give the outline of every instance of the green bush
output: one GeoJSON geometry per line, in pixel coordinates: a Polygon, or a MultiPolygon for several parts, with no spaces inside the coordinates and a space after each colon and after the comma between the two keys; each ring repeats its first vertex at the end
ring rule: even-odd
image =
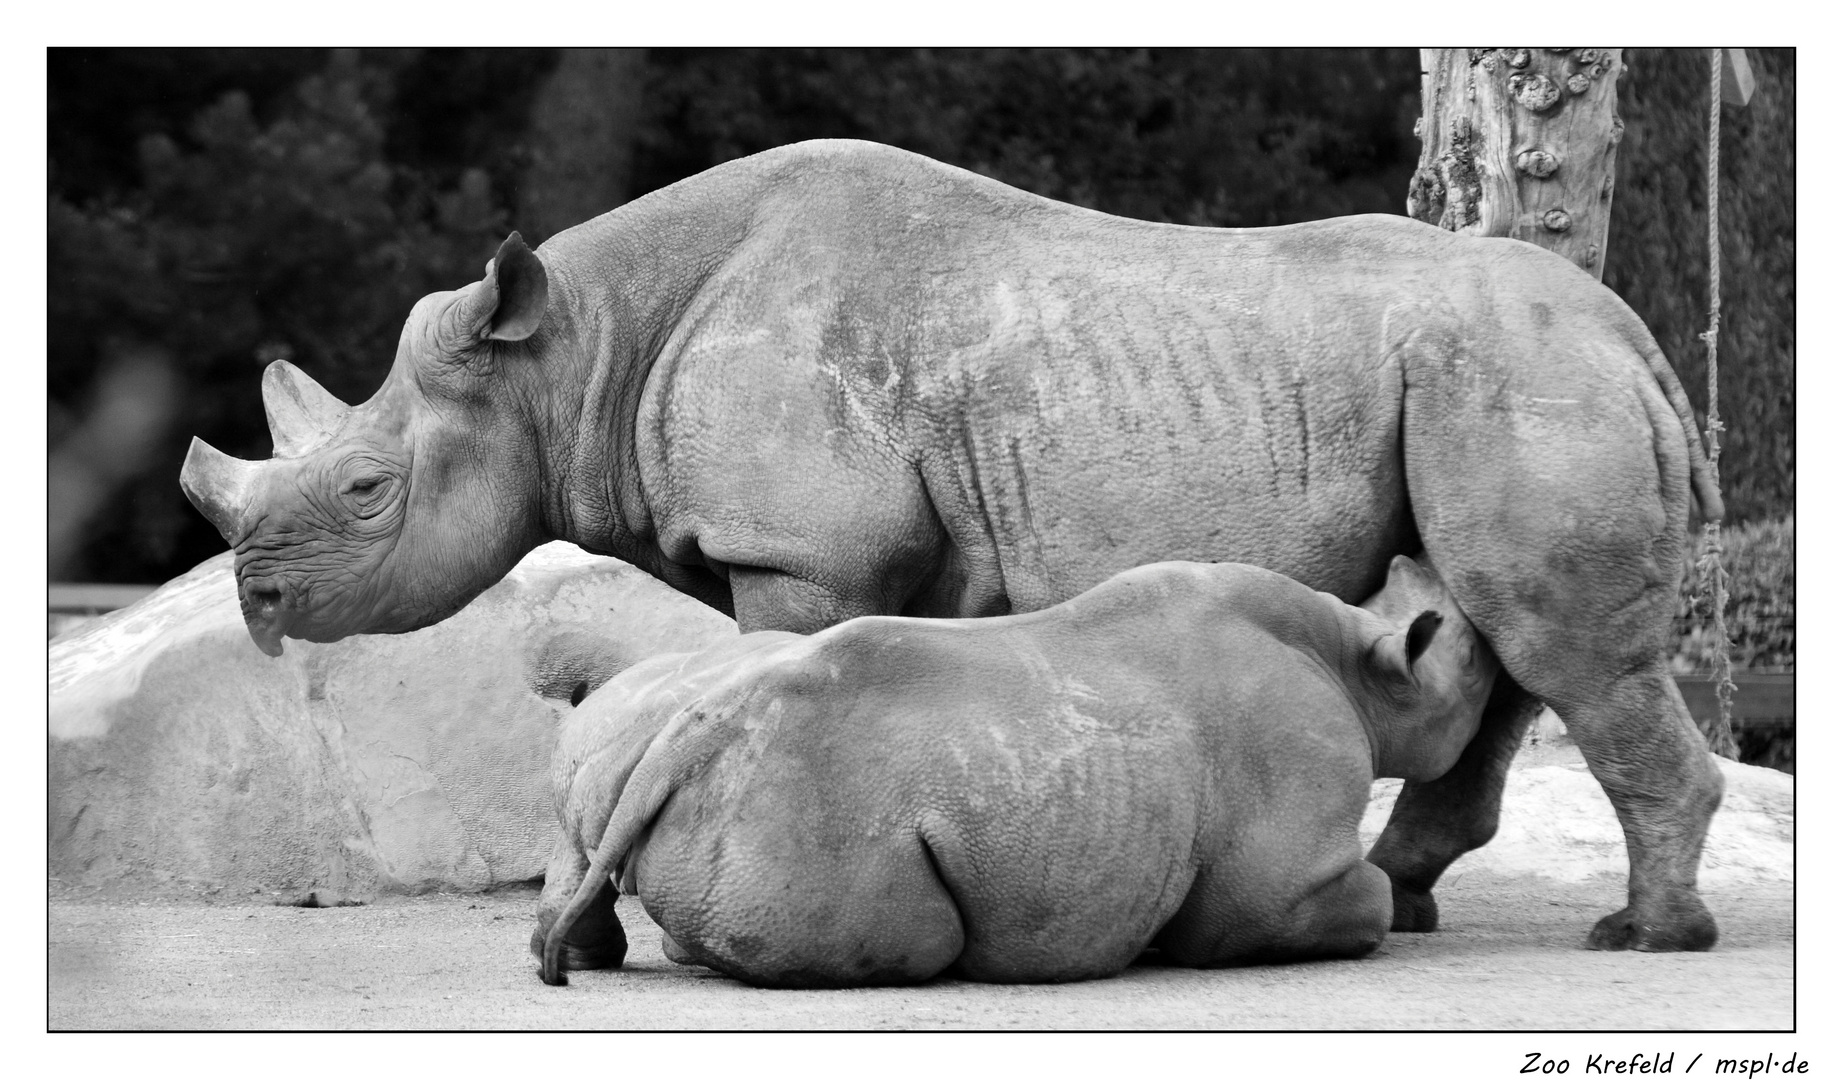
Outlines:
{"type": "MultiPolygon", "coordinates": [[[[1726,527],[1722,530],[1723,566],[1728,575],[1727,629],[1732,645],[1731,659],[1735,669],[1792,671],[1795,657],[1794,580],[1794,529],[1792,515],[1780,519],[1726,527]]],[[[1671,667],[1679,673],[1712,670],[1719,654],[1712,630],[1712,622],[1694,562],[1700,553],[1700,534],[1695,534],[1685,557],[1685,570],[1678,601],[1677,627],[1679,646],[1671,667]]]]}

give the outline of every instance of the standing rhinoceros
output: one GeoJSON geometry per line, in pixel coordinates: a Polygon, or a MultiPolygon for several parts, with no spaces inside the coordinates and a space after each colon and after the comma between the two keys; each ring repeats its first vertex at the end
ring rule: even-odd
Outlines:
{"type": "Polygon", "coordinates": [[[188,494],[233,545],[244,613],[258,646],[418,628],[453,613],[539,543],[558,537],[632,562],[737,618],[742,630],[813,631],[858,615],[986,616],[1046,608],[1130,567],[1166,560],[1253,562],[1350,601],[1376,591],[1394,554],[1424,550],[1508,671],[1470,748],[1443,778],[1407,785],[1371,858],[1393,879],[1397,929],[1434,928],[1433,882],[1451,861],[1493,834],[1506,766],[1541,701],[1560,714],[1618,812],[1632,854],[1628,905],[1594,928],[1595,948],[1706,949],[1717,931],[1694,886],[1701,844],[1722,785],[1663,662],[1692,490],[1706,517],[1721,513],[1683,392],[1641,321],[1612,293],[1560,257],[1518,241],[1462,237],[1404,218],[1368,216],[1265,229],[1208,229],[1132,221],[1050,201],[895,148],[826,140],[784,147],[714,168],[556,236],[534,254],[514,234],[475,285],[422,299],[409,316],[390,377],[368,403],[348,408],[283,361],[264,376],[275,458],[240,462],[195,441],[181,477],[188,494]]]}
{"type": "Polygon", "coordinates": [[[1498,667],[1434,574],[1398,555],[1383,593],[1359,609],[1273,572],[1241,564],[1162,563],[1125,571],[1073,599],[1038,612],[982,620],[855,619],[808,637],[769,630],[633,667],[586,700],[566,721],[551,769],[559,831],[532,937],[546,983],[565,983],[563,968],[619,965],[626,949],[609,877],[616,874],[662,927],[671,957],[704,964],[758,986],[835,987],[923,981],[941,973],[1001,983],[1113,976],[1153,944],[1168,962],[1192,966],[1366,954],[1392,924],[1388,877],[1364,858],[1356,832],[1376,776],[1430,780],[1447,772],[1475,733],[1498,667]]]}

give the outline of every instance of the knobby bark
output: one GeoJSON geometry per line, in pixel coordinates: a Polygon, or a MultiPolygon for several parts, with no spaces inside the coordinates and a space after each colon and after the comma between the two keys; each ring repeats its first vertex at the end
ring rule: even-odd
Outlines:
{"type": "Polygon", "coordinates": [[[1616,81],[1622,69],[1620,49],[1587,48],[1422,49],[1422,114],[1415,127],[1423,146],[1408,196],[1408,215],[1460,233],[1519,238],[1563,255],[1599,279],[1602,274],[1613,189],[1615,150],[1624,130],[1617,114],[1616,81]]]}
{"type": "MultiPolygon", "coordinates": [[[[1458,233],[1521,239],[1563,255],[1598,279],[1602,277],[1614,182],[1615,151],[1625,127],[1617,114],[1616,82],[1623,69],[1621,49],[1587,48],[1422,49],[1422,111],[1415,127],[1423,146],[1406,202],[1409,215],[1458,233]]],[[[1733,735],[1720,716],[1696,720],[1712,750],[1735,758],[1733,735]]],[[[1731,63],[1729,96],[1742,100],[1752,92],[1744,55],[1731,63]]]]}

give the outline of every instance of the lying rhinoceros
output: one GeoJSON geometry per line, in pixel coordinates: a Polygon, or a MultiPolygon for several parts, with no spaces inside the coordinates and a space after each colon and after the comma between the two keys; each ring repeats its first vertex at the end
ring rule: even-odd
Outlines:
{"type": "Polygon", "coordinates": [[[1721,782],[1668,675],[1664,654],[1692,488],[1705,516],[1721,512],[1683,392],[1641,321],[1612,293],[1562,258],[1519,241],[1461,237],[1403,217],[1369,216],[1264,229],[1218,230],[1129,221],[1050,201],[891,147],[829,140],[790,146],[722,165],[554,237],[537,254],[510,237],[479,283],[418,302],[385,385],[364,405],[346,407],[284,361],[264,375],[275,459],[238,462],[195,440],[181,482],[234,548],[243,612],[258,646],[418,628],[451,614],[549,538],[621,557],[735,616],[743,630],[813,631],[857,615],[986,616],[1046,608],[1130,567],[1168,559],[1257,563],[1350,602],[1378,589],[1393,555],[1424,550],[1507,669],[1474,744],[1444,778],[1407,785],[1372,857],[1393,879],[1398,929],[1434,928],[1433,882],[1455,857],[1490,838],[1508,762],[1542,701],[1559,713],[1617,810],[1632,852],[1629,903],[1592,932],[1595,947],[1708,948],[1717,931],[1693,884],[1721,782]]]}
{"type": "Polygon", "coordinates": [[[1476,730],[1497,665],[1433,574],[1397,556],[1382,596],[1364,607],[1407,614],[1394,620],[1246,564],[1161,563],[1128,571],[1046,611],[982,620],[856,619],[809,637],[769,631],[635,667],[593,695],[566,722],[552,768],[560,830],[532,939],[546,983],[564,983],[563,967],[618,965],[625,947],[609,875],[619,875],[663,929],[673,954],[763,987],[834,987],[921,981],[941,973],[996,982],[1058,981],[1115,975],[1153,944],[1168,962],[1194,966],[1368,953],[1392,922],[1388,878],[1363,858],[1356,831],[1375,776],[1431,779],[1448,771],[1476,730]]]}

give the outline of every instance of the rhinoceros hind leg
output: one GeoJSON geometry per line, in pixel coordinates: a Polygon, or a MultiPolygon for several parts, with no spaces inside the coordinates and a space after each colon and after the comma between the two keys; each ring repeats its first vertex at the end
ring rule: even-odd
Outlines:
{"type": "Polygon", "coordinates": [[[1717,942],[1718,932],[1714,919],[1695,893],[1687,893],[1666,899],[1667,916],[1659,925],[1648,919],[1633,905],[1602,918],[1589,935],[1587,948],[1599,950],[1676,951],[1708,951],[1717,942]]]}
{"type": "Polygon", "coordinates": [[[1254,879],[1247,873],[1224,873],[1208,863],[1201,868],[1183,905],[1151,941],[1161,963],[1193,967],[1287,962],[1311,959],[1362,957],[1375,949],[1387,934],[1390,917],[1390,888],[1386,876],[1368,861],[1358,860],[1291,905],[1249,906],[1246,895],[1272,888],[1277,882],[1271,878],[1254,879]]]}
{"type": "Polygon", "coordinates": [[[1628,675],[1607,698],[1587,706],[1557,709],[1612,803],[1626,835],[1630,869],[1627,907],[1600,920],[1588,937],[1587,947],[1601,950],[1700,951],[1712,948],[1718,936],[1716,923],[1695,889],[1696,875],[1707,828],[1723,794],[1724,782],[1660,658],[1648,671],[1628,675]],[[1636,732],[1616,721],[1639,701],[1665,721],[1655,729],[1636,732]]]}
{"type": "MultiPolygon", "coordinates": [[[[610,883],[604,886],[565,937],[561,958],[561,970],[591,970],[620,967],[624,960],[628,945],[624,929],[613,908],[618,890],[610,883]]],[[[533,934],[530,944],[533,955],[542,958],[550,923],[541,923],[533,934]]]]}
{"type": "Polygon", "coordinates": [[[1305,959],[1359,958],[1374,951],[1386,935],[1391,918],[1390,888],[1384,874],[1368,861],[1358,860],[1343,874],[1304,898],[1292,911],[1289,925],[1268,945],[1243,958],[1245,963],[1288,962],[1305,959]]]}
{"type": "MultiPolygon", "coordinates": [[[[661,906],[659,923],[674,947],[690,954],[695,962],[753,986],[777,989],[831,989],[918,984],[941,974],[964,951],[967,935],[957,904],[938,873],[926,841],[920,835],[853,848],[843,843],[801,861],[734,858],[709,878],[707,902],[661,906]]],[[[739,839],[735,830],[729,836],[731,851],[754,852],[753,839],[739,839]]],[[[753,826],[769,833],[786,829],[769,822],[753,826]]]]}
{"type": "MultiPolygon", "coordinates": [[[[1598,312],[1585,297],[1573,316],[1536,333],[1480,335],[1458,323],[1418,337],[1404,354],[1403,454],[1409,494],[1418,530],[1436,569],[1517,684],[1556,711],[1618,815],[1630,860],[1628,909],[1594,932],[1594,945],[1664,950],[1707,947],[1715,929],[1694,885],[1704,836],[1721,794],[1721,779],[1672,682],[1664,658],[1678,595],[1689,503],[1689,468],[1681,424],[1649,369],[1623,339],[1643,330],[1621,313],[1598,312]]],[[[1412,892],[1421,883],[1397,877],[1412,892]]]]}
{"type": "Polygon", "coordinates": [[[1438,928],[1438,907],[1431,890],[1446,868],[1464,853],[1486,844],[1496,832],[1507,771],[1527,729],[1541,710],[1541,703],[1518,686],[1507,674],[1500,674],[1486,707],[1479,730],[1452,769],[1432,782],[1404,782],[1387,824],[1367,857],[1389,877],[1393,902],[1393,932],[1432,932],[1438,928]]]}
{"type": "Polygon", "coordinates": [[[698,960],[688,951],[678,944],[668,935],[662,933],[661,943],[664,956],[673,963],[686,966],[701,966],[698,960]]]}

